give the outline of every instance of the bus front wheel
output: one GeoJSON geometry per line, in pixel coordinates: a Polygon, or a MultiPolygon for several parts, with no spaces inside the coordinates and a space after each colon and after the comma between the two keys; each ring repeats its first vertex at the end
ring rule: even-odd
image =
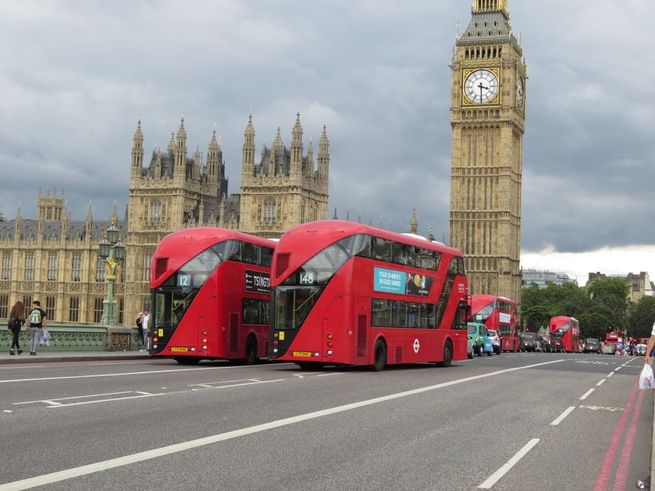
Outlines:
{"type": "Polygon", "coordinates": [[[383,370],[386,364],[387,358],[387,352],[385,343],[381,340],[377,340],[375,350],[374,366],[373,367],[374,371],[379,371],[383,370]]]}
{"type": "Polygon", "coordinates": [[[444,345],[443,357],[443,361],[437,363],[438,366],[443,367],[447,367],[451,366],[453,357],[453,348],[451,340],[447,340],[444,345]]]}

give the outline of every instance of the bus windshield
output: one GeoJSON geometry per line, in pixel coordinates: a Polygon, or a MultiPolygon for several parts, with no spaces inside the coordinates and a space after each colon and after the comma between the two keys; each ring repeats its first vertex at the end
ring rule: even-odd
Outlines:
{"type": "Polygon", "coordinates": [[[209,277],[225,259],[229,258],[239,250],[239,241],[229,240],[212,246],[201,252],[185,264],[167,279],[162,286],[153,291],[153,305],[155,325],[159,327],[176,327],[191,304],[197,293],[209,277]]]}
{"type": "Polygon", "coordinates": [[[474,319],[476,322],[480,322],[484,323],[492,314],[495,308],[494,303],[496,302],[492,302],[487,305],[474,314],[474,319]]]}

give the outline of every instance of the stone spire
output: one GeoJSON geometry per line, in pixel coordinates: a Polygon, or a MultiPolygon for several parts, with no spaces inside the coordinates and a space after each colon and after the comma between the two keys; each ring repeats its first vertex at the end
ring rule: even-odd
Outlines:
{"type": "Polygon", "coordinates": [[[141,130],[141,122],[139,119],[136,131],[135,131],[133,138],[132,159],[131,173],[132,177],[141,177],[142,172],[144,152],[143,147],[143,140],[144,142],[143,134],[141,130]]]}
{"type": "Polygon", "coordinates": [[[255,146],[255,132],[252,121],[252,113],[249,116],[247,125],[244,132],[244,143],[242,149],[242,176],[251,176],[254,174],[255,146]]]}
{"type": "Polygon", "coordinates": [[[207,159],[207,174],[209,178],[216,178],[218,174],[219,158],[219,145],[216,136],[216,131],[214,128],[212,135],[208,148],[207,159]]]}
{"type": "Polygon", "coordinates": [[[410,225],[409,232],[413,234],[417,234],[418,232],[418,223],[416,215],[416,209],[414,208],[412,212],[412,217],[410,221],[410,225]]]}
{"type": "Polygon", "coordinates": [[[303,155],[303,131],[300,119],[300,113],[297,113],[297,117],[292,132],[291,152],[290,175],[300,176],[301,175],[303,155]]]}
{"type": "Polygon", "coordinates": [[[175,169],[174,173],[175,177],[186,177],[186,161],[187,149],[186,145],[187,135],[184,126],[184,118],[181,118],[181,122],[176,136],[175,147],[175,169]]]}
{"type": "Polygon", "coordinates": [[[329,139],[328,139],[326,126],[324,124],[323,128],[323,132],[319,141],[318,168],[319,177],[324,183],[327,187],[327,182],[329,171],[329,139]]]}

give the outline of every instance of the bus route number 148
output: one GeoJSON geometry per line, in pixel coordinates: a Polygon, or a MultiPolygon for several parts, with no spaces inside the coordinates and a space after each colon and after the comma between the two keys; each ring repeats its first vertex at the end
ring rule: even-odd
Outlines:
{"type": "Polygon", "coordinates": [[[303,285],[310,285],[314,283],[314,276],[313,272],[300,272],[299,279],[300,284],[303,285]]]}

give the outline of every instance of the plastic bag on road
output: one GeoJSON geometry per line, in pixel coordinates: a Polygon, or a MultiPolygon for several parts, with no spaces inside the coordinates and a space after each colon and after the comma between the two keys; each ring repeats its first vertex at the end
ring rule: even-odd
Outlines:
{"type": "Polygon", "coordinates": [[[653,371],[649,364],[645,364],[641,372],[639,379],[639,389],[655,389],[655,383],[653,371]]]}

